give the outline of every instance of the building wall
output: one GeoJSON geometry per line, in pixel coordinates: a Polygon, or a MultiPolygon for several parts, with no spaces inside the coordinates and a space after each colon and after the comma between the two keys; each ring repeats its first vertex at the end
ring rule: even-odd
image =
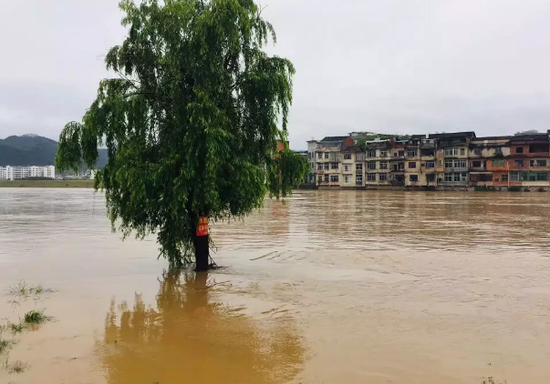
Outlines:
{"type": "Polygon", "coordinates": [[[14,180],[32,178],[46,178],[55,179],[55,166],[8,166],[4,167],[0,167],[0,180],[14,180]]]}

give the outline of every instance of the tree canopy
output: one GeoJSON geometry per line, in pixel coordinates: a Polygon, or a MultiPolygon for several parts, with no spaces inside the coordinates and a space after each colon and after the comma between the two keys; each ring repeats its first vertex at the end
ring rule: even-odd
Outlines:
{"type": "Polygon", "coordinates": [[[240,217],[261,206],[265,195],[284,196],[303,178],[307,170],[306,161],[286,147],[277,154],[277,142],[286,143],[289,107],[292,101],[292,77],[295,71],[290,60],[266,54],[262,48],[276,37],[273,26],[261,18],[261,9],[251,0],[142,0],[138,5],[131,0],[122,0],[119,5],[124,15],[121,24],[127,28],[127,36],[121,45],[113,46],[105,57],[106,67],[117,75],[100,81],[97,96],[81,121],[68,123],[61,133],[56,163],[61,170],[79,166],[83,158],[88,167],[93,167],[98,157],[98,147],[106,146],[108,154],[107,165],[97,173],[95,184],[105,190],[108,212],[113,228],[142,237],[156,232],[162,254],[173,265],[181,265],[193,255],[197,222],[202,215],[217,220],[240,217]]]}

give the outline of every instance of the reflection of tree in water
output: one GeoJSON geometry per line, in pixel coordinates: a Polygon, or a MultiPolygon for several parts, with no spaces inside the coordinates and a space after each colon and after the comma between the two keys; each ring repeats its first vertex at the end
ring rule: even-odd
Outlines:
{"type": "Polygon", "coordinates": [[[169,272],[164,275],[157,298],[157,310],[151,308],[147,309],[141,297],[136,295],[134,307],[130,310],[123,302],[117,311],[114,301],[106,317],[105,332],[105,344],[99,348],[108,384],[197,383],[283,383],[292,379],[301,369],[304,359],[304,350],[292,321],[287,318],[276,319],[277,324],[261,329],[251,319],[220,303],[209,301],[210,293],[207,286],[207,274],[185,275],[182,283],[179,272],[169,272]]]}

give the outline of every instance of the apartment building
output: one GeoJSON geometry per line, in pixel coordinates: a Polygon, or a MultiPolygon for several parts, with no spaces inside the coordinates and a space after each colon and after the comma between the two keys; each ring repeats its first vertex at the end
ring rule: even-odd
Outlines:
{"type": "Polygon", "coordinates": [[[316,179],[318,187],[340,187],[342,173],[342,165],[343,151],[347,148],[353,146],[355,143],[350,136],[328,136],[317,142],[315,152],[316,179]]]}
{"type": "Polygon", "coordinates": [[[405,139],[388,138],[366,141],[362,147],[352,144],[353,140],[349,136],[327,137],[320,141],[308,142],[308,151],[310,160],[315,167],[315,179],[318,187],[361,188],[373,189],[378,188],[401,187],[412,189],[434,188],[439,189],[463,189],[485,187],[500,189],[515,188],[534,190],[550,190],[550,130],[546,133],[517,134],[512,136],[476,137],[475,132],[465,132],[422,135],[413,135],[405,139]]]}
{"type": "Polygon", "coordinates": [[[512,136],[510,140],[510,153],[506,160],[509,170],[509,180],[512,185],[520,185],[524,187],[549,187],[549,176],[550,168],[549,159],[550,155],[549,150],[549,134],[531,134],[527,135],[512,136]]]}
{"type": "Polygon", "coordinates": [[[435,165],[436,163],[436,155],[437,141],[429,135],[413,135],[406,144],[405,159],[405,186],[410,187],[434,187],[437,185],[435,165]]]}
{"type": "Polygon", "coordinates": [[[55,166],[7,166],[5,167],[0,167],[0,180],[16,180],[21,179],[40,178],[44,178],[55,179],[55,166]]]}
{"type": "Polygon", "coordinates": [[[390,169],[390,174],[389,174],[391,186],[399,187],[405,185],[405,155],[406,145],[407,141],[394,141],[390,150],[391,155],[389,163],[390,169]]]}
{"type": "Polygon", "coordinates": [[[471,139],[468,152],[469,170],[469,185],[472,187],[489,187],[494,186],[505,187],[509,187],[509,169],[506,158],[510,153],[510,137],[506,136],[482,137],[471,139]]]}
{"type": "Polygon", "coordinates": [[[360,147],[353,145],[345,148],[342,152],[340,161],[341,163],[341,188],[363,188],[365,185],[365,154],[360,147]]]}
{"type": "Polygon", "coordinates": [[[475,138],[475,132],[460,132],[456,133],[452,133],[436,134],[430,135],[430,138],[435,139],[437,143],[436,162],[437,186],[444,188],[446,187],[455,188],[467,188],[469,184],[468,176],[469,172],[468,158],[470,141],[475,138]]]}
{"type": "Polygon", "coordinates": [[[364,184],[368,187],[382,187],[391,185],[391,176],[390,178],[393,141],[392,139],[378,139],[365,142],[365,165],[366,169],[365,173],[366,179],[364,184]]]}

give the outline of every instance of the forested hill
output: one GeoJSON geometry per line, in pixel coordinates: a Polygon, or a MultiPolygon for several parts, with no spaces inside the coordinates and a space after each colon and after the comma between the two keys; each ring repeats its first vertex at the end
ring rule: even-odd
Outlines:
{"type": "MultiPolygon", "coordinates": [[[[38,166],[51,165],[55,165],[55,159],[58,143],[48,138],[36,135],[23,135],[21,136],[10,136],[4,139],[0,139],[0,166],[4,166],[8,165],[15,166],[29,166],[34,165],[38,166]]],[[[105,165],[107,158],[106,149],[99,149],[98,167],[100,168],[105,165]]]]}

